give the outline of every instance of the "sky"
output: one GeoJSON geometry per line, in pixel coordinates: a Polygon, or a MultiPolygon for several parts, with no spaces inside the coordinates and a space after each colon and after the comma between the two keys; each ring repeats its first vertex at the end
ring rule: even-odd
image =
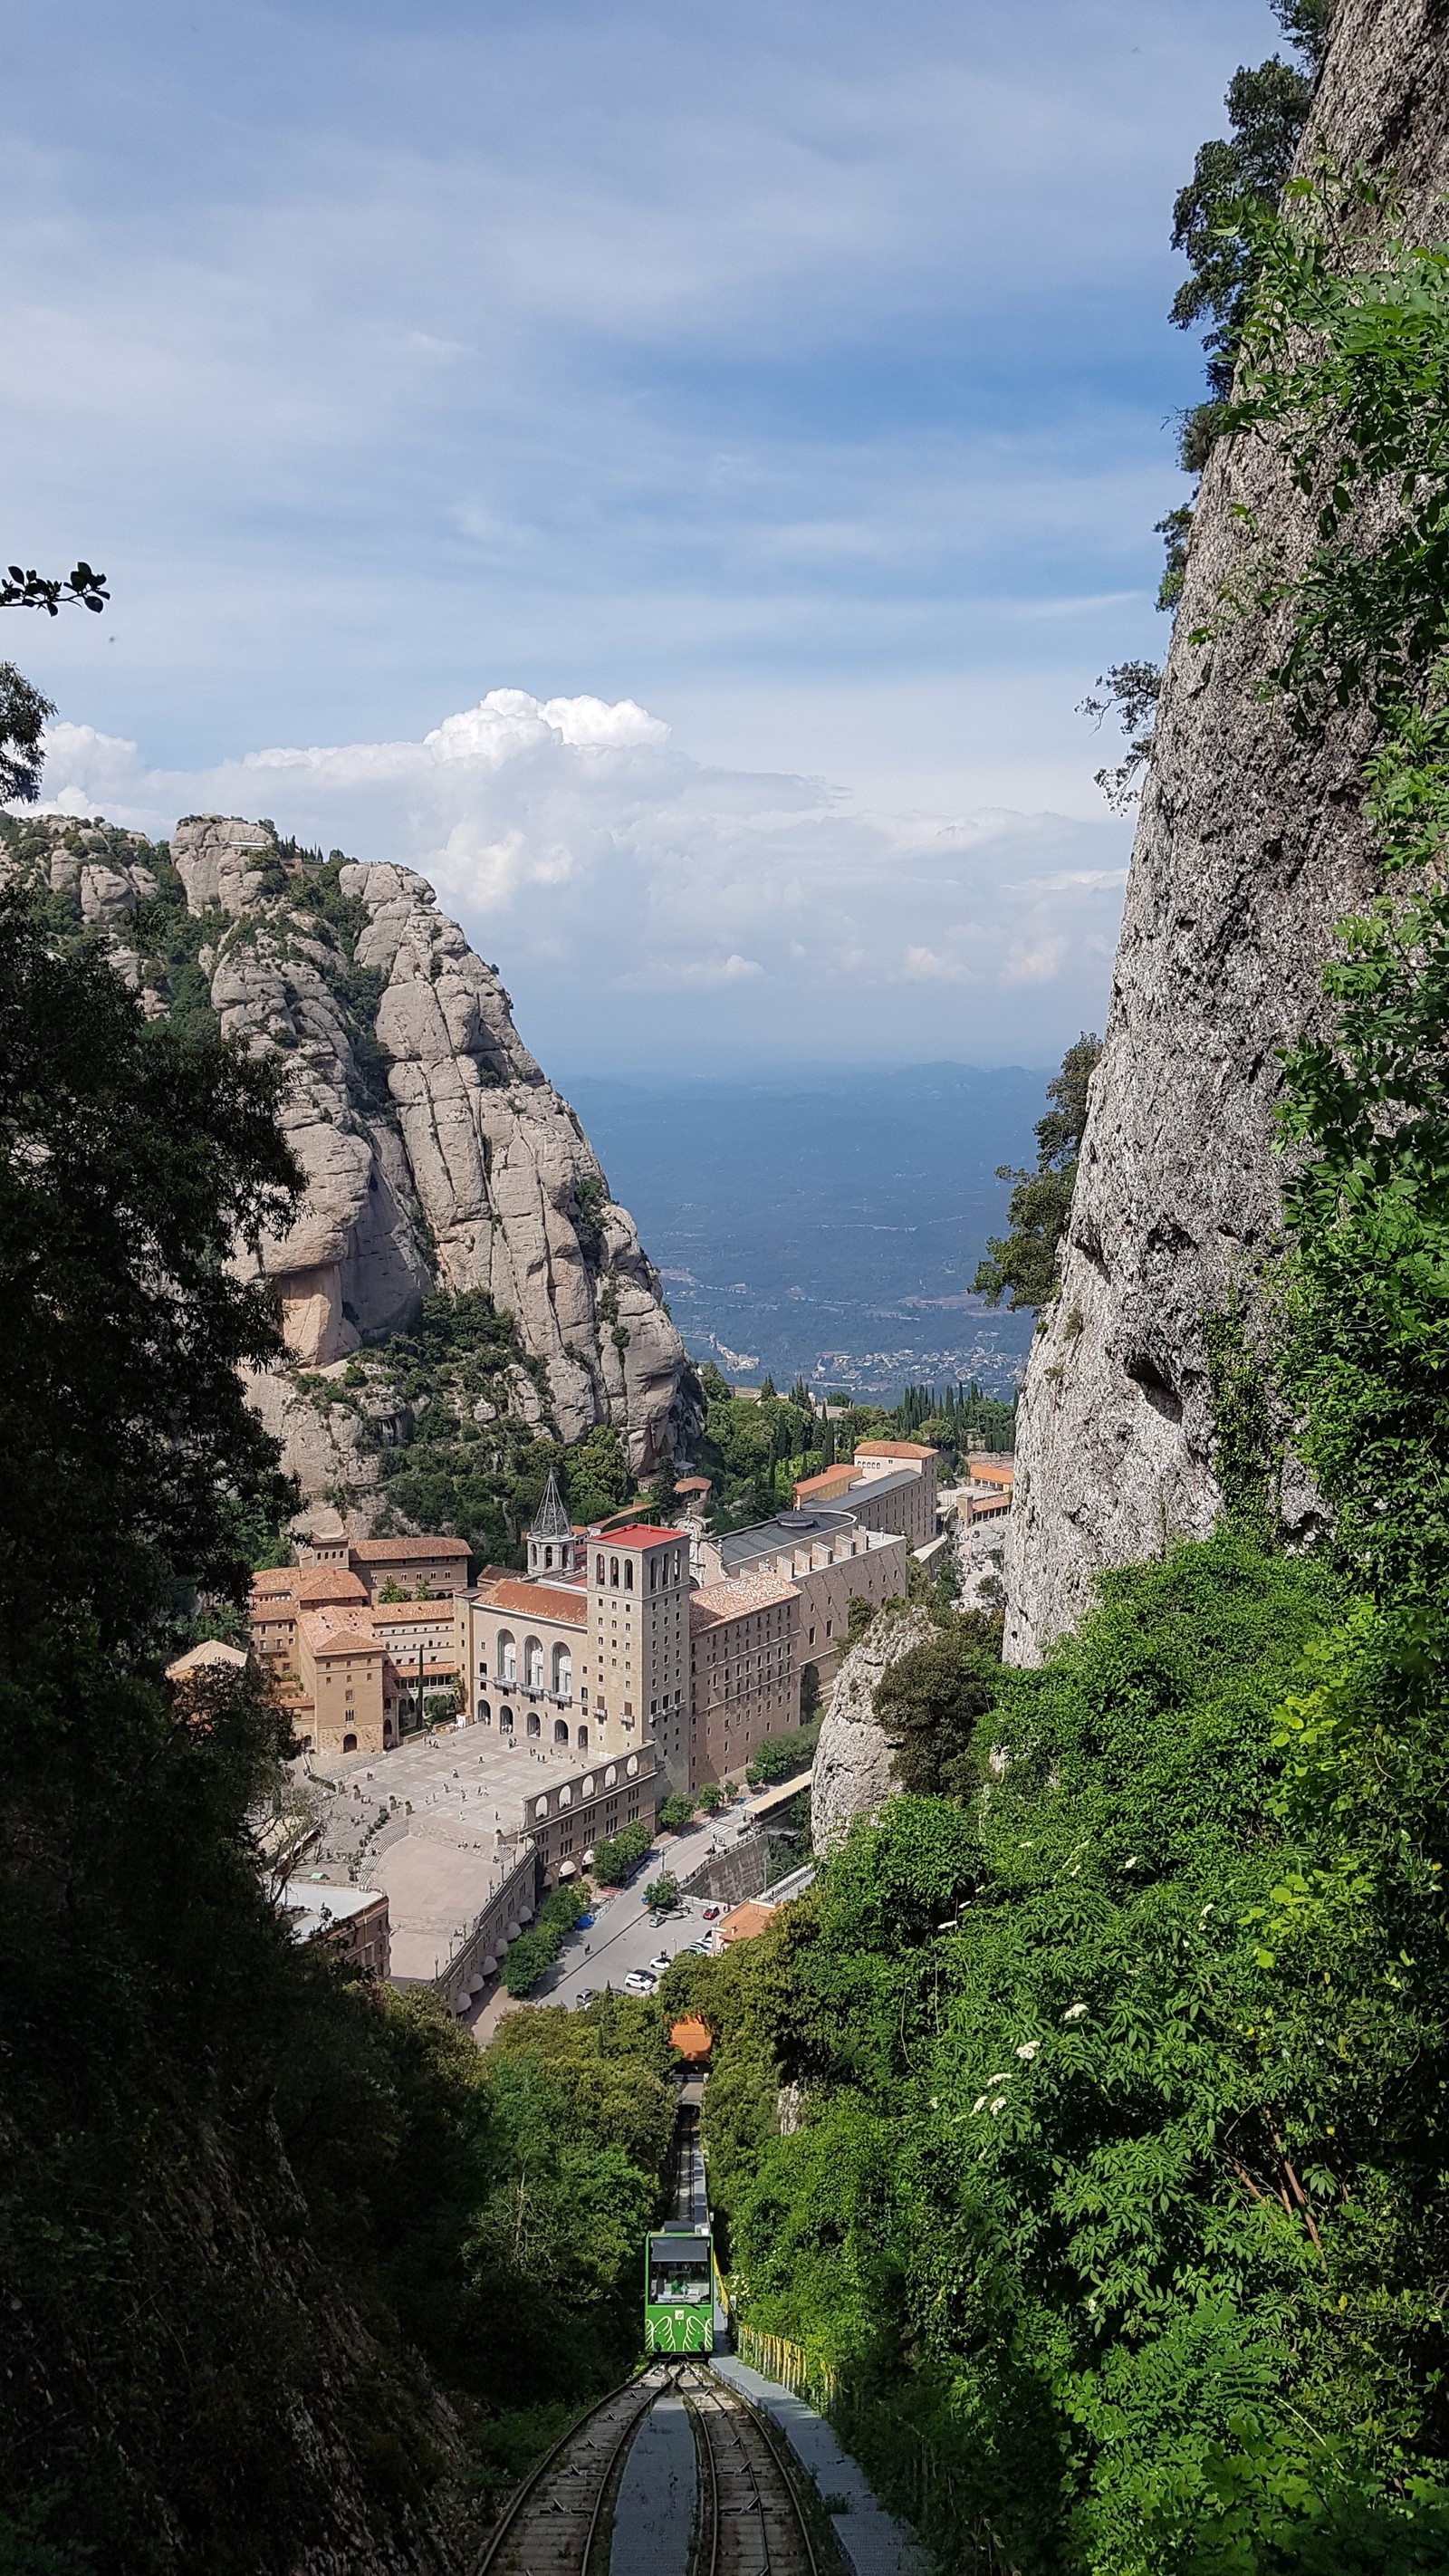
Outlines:
{"type": "Polygon", "coordinates": [[[1163,649],[1154,522],[1183,497],[1171,416],[1199,392],[1199,354],[1164,318],[1181,268],[1169,245],[1171,201],[1236,69],[1282,41],[1261,0],[739,1],[727,12],[689,0],[411,0],[410,7],[10,0],[0,322],[7,559],[61,571],[82,554],[111,578],[105,617],[9,618],[0,644],[57,703],[45,791],[53,803],[163,833],[181,812],[265,813],[298,838],[420,868],[511,988],[523,1034],[549,1068],[934,1060],[1045,1063],[1104,1012],[1130,836],[1091,782],[1114,747],[1074,711],[1107,662],[1163,649]]]}

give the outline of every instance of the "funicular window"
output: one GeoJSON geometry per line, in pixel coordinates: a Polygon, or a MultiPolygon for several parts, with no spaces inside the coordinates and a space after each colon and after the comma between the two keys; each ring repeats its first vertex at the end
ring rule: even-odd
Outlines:
{"type": "Polygon", "coordinates": [[[706,2238],[658,2236],[649,2239],[649,2304],[659,2306],[701,2306],[709,2303],[711,2293],[709,2244],[706,2238]]]}

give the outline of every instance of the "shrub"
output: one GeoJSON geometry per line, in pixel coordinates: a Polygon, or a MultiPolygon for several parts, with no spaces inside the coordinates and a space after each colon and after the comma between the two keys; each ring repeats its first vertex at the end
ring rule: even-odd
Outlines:
{"type": "Polygon", "coordinates": [[[509,1947],[502,1969],[502,1982],[509,1995],[521,1996],[531,1991],[556,1961],[566,1936],[587,1908],[587,1899],[582,1890],[574,1886],[556,1888],[540,1909],[534,1925],[509,1947]]]}
{"type": "Polygon", "coordinates": [[[663,1830],[678,1831],[690,1822],[696,1811],[696,1799],[689,1794],[673,1794],[664,1800],[658,1811],[658,1824],[663,1830]]]}
{"type": "Polygon", "coordinates": [[[650,1883],[645,1892],[646,1900],[650,1905],[662,1910],[669,1910],[677,1904],[679,1896],[679,1886],[675,1876],[664,1872],[658,1879],[650,1883]]]}
{"type": "Polygon", "coordinates": [[[640,1821],[627,1825],[617,1834],[596,1844],[592,1873],[596,1884],[621,1886],[643,1860],[651,1847],[653,1837],[649,1826],[640,1821]]]}

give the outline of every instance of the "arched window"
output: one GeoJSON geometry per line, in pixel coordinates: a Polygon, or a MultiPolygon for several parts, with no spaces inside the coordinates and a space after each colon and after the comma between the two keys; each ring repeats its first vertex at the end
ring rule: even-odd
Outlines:
{"type": "Polygon", "coordinates": [[[491,1724],[491,1712],[489,1704],[486,1700],[480,1699],[478,1703],[478,1723],[485,1725],[491,1724]]]}
{"type": "Polygon", "coordinates": [[[349,1732],[344,1734],[342,1746],[343,1753],[355,1751],[357,1747],[356,1733],[349,1732]]]}
{"type": "Polygon", "coordinates": [[[573,1794],[571,1786],[566,1785],[558,1792],[558,1805],[561,1810],[571,1807],[573,1794]]]}
{"type": "Polygon", "coordinates": [[[624,1589],[631,1591],[634,1587],[634,1564],[632,1559],[626,1559],[624,1565],[624,1589]]]}
{"type": "Polygon", "coordinates": [[[604,1774],[604,1784],[606,1789],[613,1788],[617,1780],[617,1769],[615,1765],[609,1765],[604,1774]]]}
{"type": "Polygon", "coordinates": [[[568,1725],[564,1721],[555,1719],[553,1727],[553,1741],[556,1747],[567,1747],[569,1739],[568,1725]]]}
{"type": "Polygon", "coordinates": [[[495,1671],[497,1678],[506,1686],[515,1684],[517,1680],[516,1646],[514,1637],[510,1632],[500,1631],[498,1635],[495,1671]]]}
{"type": "MultiPolygon", "coordinates": [[[[587,1725],[580,1725],[577,1730],[577,1749],[583,1753],[587,1753],[589,1746],[589,1731],[587,1725]]],[[[591,1778],[584,1783],[584,1794],[590,1797],[593,1793],[594,1784],[591,1778]]]]}
{"type": "Polygon", "coordinates": [[[546,1544],[544,1551],[544,1564],[546,1569],[552,1569],[554,1558],[553,1544],[546,1544]]]}
{"type": "Polygon", "coordinates": [[[657,1590],[658,1560],[655,1556],[651,1555],[649,1562],[650,1592],[657,1590]]]}
{"type": "Polygon", "coordinates": [[[555,1643],[552,1656],[552,1689],[556,1697],[566,1699],[571,1696],[572,1682],[571,1655],[568,1646],[555,1643]]]}
{"type": "Polygon", "coordinates": [[[525,1680],[528,1688],[542,1690],[544,1686],[544,1656],[541,1642],[536,1638],[529,1638],[525,1644],[525,1680]]]}
{"type": "Polygon", "coordinates": [[[541,1723],[538,1715],[535,1711],[529,1710],[526,1717],[526,1732],[528,1737],[533,1738],[539,1737],[541,1732],[541,1723]]]}
{"type": "Polygon", "coordinates": [[[507,1706],[500,1708],[499,1717],[499,1727],[501,1733],[512,1735],[514,1728],[514,1712],[507,1706]]]}
{"type": "Polygon", "coordinates": [[[638,1756],[630,1755],[626,1764],[626,1776],[631,1779],[637,1775],[638,1769],[638,1756]]]}
{"type": "Polygon", "coordinates": [[[619,1582],[619,1560],[616,1556],[610,1558],[610,1582],[611,1588],[618,1588],[619,1582]]]}
{"type": "Polygon", "coordinates": [[[676,1549],[673,1554],[672,1565],[672,1580],[677,1584],[680,1579],[680,1552],[676,1549]]]}
{"type": "Polygon", "coordinates": [[[548,1815],[548,1800],[546,1795],[538,1798],[535,1805],[535,1818],[542,1819],[548,1815]]]}
{"type": "Polygon", "coordinates": [[[598,1585],[602,1586],[605,1580],[605,1560],[603,1554],[596,1554],[596,1581],[598,1585]]]}

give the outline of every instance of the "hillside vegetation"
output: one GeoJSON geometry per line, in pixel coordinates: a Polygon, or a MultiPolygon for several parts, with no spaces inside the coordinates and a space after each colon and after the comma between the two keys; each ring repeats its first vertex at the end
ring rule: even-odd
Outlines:
{"type": "Polygon", "coordinates": [[[1449,604],[1441,573],[1449,506],[1449,256],[1399,241],[1391,195],[1329,174],[1246,220],[1253,291],[1232,412],[1215,434],[1270,439],[1319,514],[1307,566],[1287,571],[1270,529],[1254,530],[1222,619],[1278,611],[1274,686],[1305,729],[1335,703],[1360,707],[1374,742],[1362,791],[1380,862],[1379,892],[1338,934],[1320,1031],[1285,1056],[1286,1237],[1252,1292],[1207,1320],[1224,1519],[1215,1535],[1103,1579],[1099,1608],[1034,1671],[992,1669],[979,1624],[961,1621],[900,1667],[877,1699],[906,1775],[938,1792],[894,1801],[750,1952],[675,1972],[720,2034],[709,2143],[739,2309],[839,2374],[839,2415],[886,2491],[918,2516],[952,2569],[1128,2576],[1432,2571],[1449,2564],[1449,2207],[1443,2145],[1449,2090],[1449,1618],[1444,1607],[1449,1524],[1449,604]],[[1320,1535],[1297,1555],[1281,1549],[1278,1492],[1290,1439],[1319,1481],[1320,1535]]]}
{"type": "Polygon", "coordinates": [[[482,2054],[429,1999],[403,1999],[350,1980],[326,1950],[294,1945],[265,1898],[250,1823],[287,1747],[287,1722],[256,1675],[223,1671],[183,1722],[161,1675],[206,1604],[211,1617],[245,1599],[251,1534],[278,1510],[276,1452],[242,1398],[239,1364],[265,1365],[277,1347],[271,1298],[228,1267],[229,1247],[286,1214],[297,1180],[276,1125],[278,1072],[222,1043],[207,1021],[147,1023],[98,947],[57,939],[43,910],[12,889],[0,896],[0,1267],[8,1336],[0,1408],[8,1464],[0,1499],[0,2033],[0,2366],[0,2565],[17,2576],[170,2576],[170,2571],[441,2570],[468,2563],[488,2497],[563,2406],[626,2366],[634,2347],[638,2239],[658,2203],[671,2126],[666,2049],[647,2009],[618,2002],[585,2018],[537,2013],[482,2054]]]}

